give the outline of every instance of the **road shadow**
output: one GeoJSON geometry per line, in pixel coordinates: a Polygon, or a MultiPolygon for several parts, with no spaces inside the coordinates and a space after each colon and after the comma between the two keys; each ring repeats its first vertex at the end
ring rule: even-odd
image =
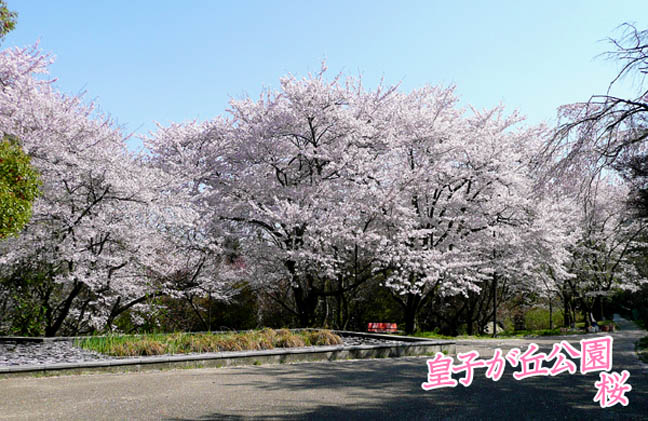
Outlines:
{"type": "MultiPolygon", "coordinates": [[[[224,411],[206,414],[199,418],[175,418],[171,420],[213,420],[274,419],[301,420],[305,419],[348,420],[360,419],[387,420],[415,419],[423,420],[494,419],[503,420],[524,419],[553,420],[578,419],[645,420],[648,413],[648,386],[645,375],[632,376],[629,381],[634,389],[627,395],[631,403],[626,407],[619,405],[604,409],[592,400],[597,392],[593,382],[598,381],[598,372],[585,375],[564,373],[555,377],[538,377],[517,381],[511,376],[515,369],[508,366],[502,379],[497,382],[485,378],[482,371],[477,370],[471,387],[446,388],[427,392],[420,387],[426,376],[425,359],[406,359],[393,364],[383,360],[345,362],[334,364],[312,364],[287,371],[285,366],[263,367],[266,374],[270,368],[272,382],[257,383],[259,394],[266,390],[281,390],[288,394],[295,394],[306,389],[326,390],[340,388],[357,397],[358,405],[347,406],[314,402],[309,409],[296,409],[292,406],[274,402],[266,414],[261,407],[238,411],[224,411]]],[[[249,385],[255,381],[255,370],[242,370],[237,379],[242,384],[249,385]]],[[[624,369],[615,365],[615,372],[624,369]]]]}

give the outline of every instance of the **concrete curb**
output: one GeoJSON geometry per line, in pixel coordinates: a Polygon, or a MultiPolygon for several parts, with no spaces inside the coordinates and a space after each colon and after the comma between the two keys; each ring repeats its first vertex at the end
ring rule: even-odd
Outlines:
{"type": "Polygon", "coordinates": [[[76,339],[77,338],[65,337],[33,337],[11,336],[0,336],[0,343],[14,342],[15,343],[43,343],[48,342],[67,341],[76,339]]]}
{"type": "Polygon", "coordinates": [[[457,352],[454,341],[433,341],[424,339],[386,335],[365,334],[356,332],[347,332],[354,335],[393,340],[402,340],[408,343],[394,344],[340,346],[323,346],[303,348],[274,349],[270,350],[192,354],[183,354],[156,356],[73,363],[0,367],[0,379],[11,377],[46,376],[72,374],[88,374],[102,372],[123,372],[183,368],[225,367],[245,365],[276,364],[315,361],[329,361],[350,359],[391,358],[434,355],[437,351],[453,355],[457,352]]]}

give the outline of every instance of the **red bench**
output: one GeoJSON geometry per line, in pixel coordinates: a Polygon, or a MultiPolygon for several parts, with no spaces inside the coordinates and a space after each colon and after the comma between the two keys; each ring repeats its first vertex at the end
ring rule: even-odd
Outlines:
{"type": "Polygon", "coordinates": [[[393,333],[397,332],[397,324],[395,323],[368,323],[368,332],[385,333],[393,333]]]}

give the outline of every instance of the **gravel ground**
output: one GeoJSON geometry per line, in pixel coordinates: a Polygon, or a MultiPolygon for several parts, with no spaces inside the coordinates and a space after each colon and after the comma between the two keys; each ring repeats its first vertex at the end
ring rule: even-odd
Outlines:
{"type": "Polygon", "coordinates": [[[74,346],[72,341],[57,341],[53,342],[31,343],[0,343],[0,367],[30,365],[39,365],[63,363],[70,363],[109,360],[113,358],[95,352],[82,349],[74,346]]]}
{"type": "MultiPolygon", "coordinates": [[[[32,365],[42,365],[64,363],[71,363],[114,360],[119,358],[104,355],[91,351],[82,349],[74,346],[73,341],[57,341],[51,342],[32,343],[11,343],[13,342],[0,343],[0,367],[32,365]]],[[[367,345],[383,345],[400,343],[400,341],[395,341],[355,337],[342,337],[344,346],[367,345]]]]}
{"type": "Polygon", "coordinates": [[[389,340],[369,338],[355,337],[343,337],[342,338],[344,346],[363,345],[377,345],[396,344],[403,343],[405,342],[394,340],[389,340]]]}

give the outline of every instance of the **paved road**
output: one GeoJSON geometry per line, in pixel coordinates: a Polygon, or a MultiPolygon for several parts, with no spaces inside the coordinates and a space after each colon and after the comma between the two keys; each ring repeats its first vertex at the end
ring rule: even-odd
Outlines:
{"type": "MultiPolygon", "coordinates": [[[[0,419],[49,420],[90,420],[99,419],[122,420],[317,419],[391,419],[543,419],[646,419],[648,415],[648,372],[632,352],[634,340],[646,334],[627,322],[623,322],[624,330],[614,334],[614,371],[629,370],[631,374],[629,381],[633,389],[628,395],[630,405],[602,409],[594,402],[596,373],[571,375],[564,373],[556,377],[539,377],[518,381],[511,377],[513,370],[509,365],[499,383],[486,379],[479,368],[472,386],[424,392],[420,386],[427,374],[425,358],[408,358],[393,360],[372,360],[213,369],[199,369],[120,374],[108,374],[43,378],[22,378],[0,380],[0,419]]],[[[459,343],[459,351],[471,349],[488,350],[491,345],[479,343],[459,343]]],[[[521,341],[502,341],[500,345],[518,345],[521,341]]],[[[546,346],[555,340],[545,339],[541,343],[546,346]]],[[[570,341],[575,344],[577,338],[570,337],[570,341]]]]}

